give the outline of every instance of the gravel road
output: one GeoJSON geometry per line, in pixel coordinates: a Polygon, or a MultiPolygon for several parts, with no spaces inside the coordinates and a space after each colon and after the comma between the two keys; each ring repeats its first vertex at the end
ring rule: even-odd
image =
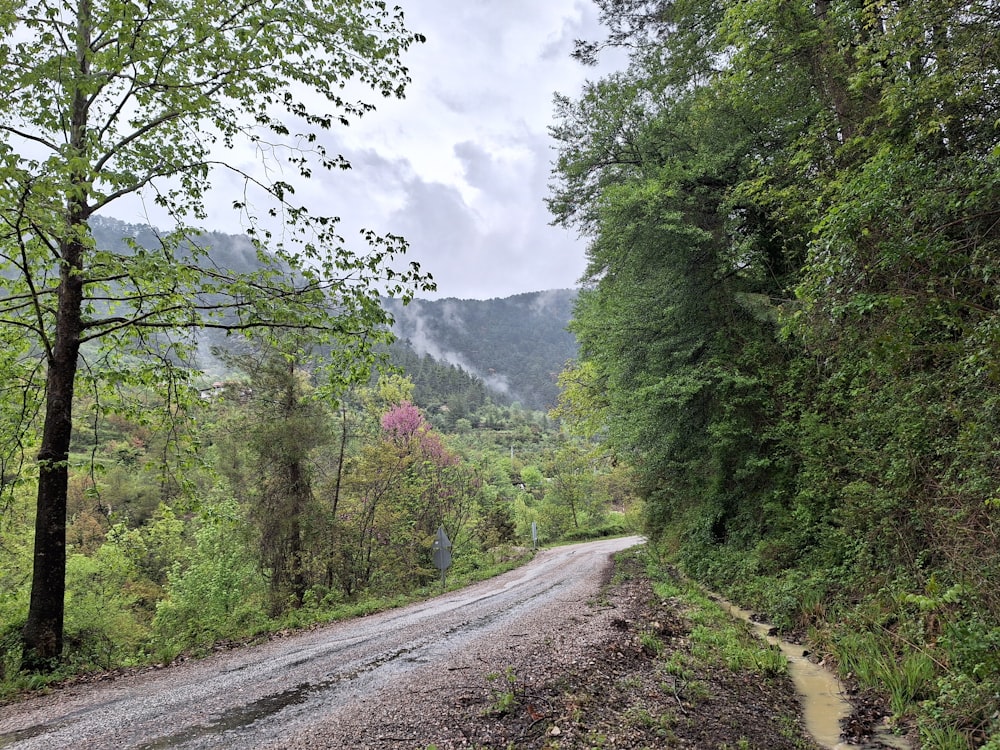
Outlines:
{"type": "Polygon", "coordinates": [[[49,695],[0,708],[0,749],[106,748],[243,748],[426,747],[423,739],[412,734],[414,712],[431,728],[441,718],[434,705],[472,670],[498,664],[517,642],[561,634],[595,613],[588,604],[606,578],[612,553],[642,542],[637,536],[542,550],[531,563],[499,577],[416,604],[173,667],[95,684],[71,686],[49,695]],[[407,736],[393,738],[392,719],[402,712],[409,716],[407,736]]]}

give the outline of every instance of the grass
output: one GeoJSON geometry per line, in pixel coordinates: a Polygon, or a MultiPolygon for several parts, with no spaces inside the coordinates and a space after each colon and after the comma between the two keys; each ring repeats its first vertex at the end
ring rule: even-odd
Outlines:
{"type": "MultiPolygon", "coordinates": [[[[766,676],[787,674],[787,660],[778,648],[759,639],[745,622],[736,619],[717,602],[711,599],[699,586],[654,568],[650,573],[654,581],[654,591],[662,599],[676,599],[685,612],[685,616],[693,626],[689,636],[691,644],[690,652],[696,661],[706,664],[724,665],[734,671],[746,670],[766,676]]],[[[673,674],[686,672],[684,664],[671,663],[667,669],[673,674]]]]}
{"type": "Polygon", "coordinates": [[[218,640],[193,644],[184,649],[166,644],[149,644],[139,653],[126,655],[114,663],[97,664],[68,661],[49,674],[24,674],[19,672],[19,639],[0,641],[0,702],[7,702],[18,696],[36,692],[46,692],[52,685],[81,674],[91,673],[126,666],[141,666],[147,664],[168,663],[183,653],[196,658],[212,653],[216,645],[229,642],[253,643],[274,632],[299,630],[397,608],[432,598],[446,592],[457,590],[476,582],[495,577],[523,565],[533,558],[528,554],[520,558],[483,566],[448,577],[446,588],[436,583],[407,592],[384,596],[365,597],[356,601],[321,604],[287,612],[280,618],[246,632],[223,634],[218,640]]]}
{"type": "Polygon", "coordinates": [[[842,677],[853,674],[862,686],[877,689],[886,693],[895,718],[901,718],[913,707],[916,701],[929,696],[936,677],[936,664],[929,655],[921,651],[908,650],[901,655],[897,654],[893,644],[889,639],[870,632],[845,632],[834,638],[834,648],[842,677]]]}

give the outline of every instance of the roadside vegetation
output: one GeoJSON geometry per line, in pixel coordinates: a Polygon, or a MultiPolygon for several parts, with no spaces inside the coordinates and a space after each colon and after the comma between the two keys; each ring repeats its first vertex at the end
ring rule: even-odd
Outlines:
{"type": "Polygon", "coordinates": [[[908,3],[600,0],[608,38],[580,44],[578,54],[586,63],[609,45],[627,51],[628,66],[557,102],[559,155],[550,205],[557,220],[589,236],[589,265],[572,321],[582,356],[564,375],[562,414],[581,434],[598,436],[635,470],[638,494],[646,501],[648,535],[685,574],[820,646],[842,673],[885,695],[896,722],[914,724],[924,746],[938,748],[1000,747],[1000,428],[1000,353],[998,128],[1000,15],[993,3],[920,0],[908,3]]]}
{"type": "MultiPolygon", "coordinates": [[[[231,379],[192,388],[182,431],[173,433],[175,464],[163,465],[167,436],[148,421],[107,414],[94,420],[92,404],[84,401],[72,457],[67,578],[65,659],[50,675],[23,674],[20,669],[20,633],[27,611],[31,567],[32,479],[24,476],[8,496],[0,530],[3,576],[0,580],[0,696],[7,697],[78,673],[166,663],[283,631],[396,606],[441,592],[441,578],[431,559],[435,531],[442,526],[453,545],[446,586],[455,587],[497,574],[532,557],[534,522],[539,544],[624,533],[638,525],[642,505],[629,494],[627,478],[593,447],[564,435],[546,414],[485,400],[455,418],[446,405],[455,376],[453,368],[425,363],[421,390],[432,405],[430,413],[413,402],[414,382],[398,374],[377,377],[337,402],[326,401],[307,373],[261,352],[241,359],[231,379]]],[[[463,391],[475,390],[476,380],[463,373],[463,391]]]]}

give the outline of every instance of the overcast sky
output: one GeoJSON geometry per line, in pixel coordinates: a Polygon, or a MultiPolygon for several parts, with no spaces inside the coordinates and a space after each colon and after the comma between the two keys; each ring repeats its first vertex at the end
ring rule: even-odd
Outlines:
{"type": "Polygon", "coordinates": [[[554,151],[548,128],[552,121],[554,91],[575,96],[586,79],[600,74],[570,59],[574,39],[600,37],[596,6],[589,0],[403,0],[410,27],[425,34],[428,42],[410,49],[407,59],[413,81],[405,101],[382,102],[375,113],[340,134],[343,149],[355,167],[348,179],[331,183],[333,199],[346,205],[341,214],[349,237],[352,222],[404,235],[412,245],[408,255],[433,274],[439,293],[427,296],[485,299],[532,291],[575,286],[585,266],[585,242],[570,231],[550,226],[551,218],[544,203],[554,151]]]}
{"type": "Polygon", "coordinates": [[[412,244],[408,256],[433,274],[439,293],[425,296],[489,299],[525,292],[575,286],[585,266],[584,241],[573,232],[553,227],[544,200],[555,150],[548,131],[552,118],[554,91],[576,96],[585,80],[600,74],[570,58],[574,39],[600,37],[596,6],[589,0],[401,0],[410,27],[426,35],[427,42],[410,49],[407,59],[413,81],[406,100],[379,103],[377,111],[339,134],[344,151],[355,167],[346,180],[337,175],[331,182],[331,198],[346,207],[340,212],[349,237],[352,223],[401,234],[412,244]]]}
{"type": "MultiPolygon", "coordinates": [[[[306,193],[297,195],[316,213],[341,216],[341,234],[356,247],[359,227],[402,235],[411,243],[407,259],[416,261],[434,276],[439,292],[420,296],[485,299],[527,292],[575,286],[585,266],[585,242],[573,232],[553,227],[544,200],[555,151],[548,130],[552,120],[553,92],[576,96],[584,82],[601,74],[570,59],[574,39],[602,36],[592,0],[401,0],[410,29],[423,33],[428,42],[411,47],[404,58],[413,78],[405,100],[376,100],[377,110],[347,128],[335,127],[327,148],[348,158],[354,169],[314,175],[306,193]]],[[[225,209],[232,197],[222,188],[206,229],[240,232],[237,217],[225,209]]],[[[142,215],[119,215],[127,221],[142,221],[142,215]]]]}

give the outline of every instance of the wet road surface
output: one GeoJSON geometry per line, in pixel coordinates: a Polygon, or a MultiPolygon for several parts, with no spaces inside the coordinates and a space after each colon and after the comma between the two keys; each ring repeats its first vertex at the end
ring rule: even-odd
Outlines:
{"type": "Polygon", "coordinates": [[[506,638],[516,631],[518,620],[545,608],[556,608],[586,600],[596,594],[612,553],[641,542],[637,536],[542,550],[531,563],[496,578],[407,607],[336,624],[313,631],[165,669],[96,684],[72,686],[50,695],[0,708],[0,748],[32,749],[79,748],[98,750],[105,748],[253,748],[268,745],[278,747],[302,729],[335,720],[338,713],[354,711],[381,688],[423,669],[447,670],[450,657],[484,642],[506,638]]]}

